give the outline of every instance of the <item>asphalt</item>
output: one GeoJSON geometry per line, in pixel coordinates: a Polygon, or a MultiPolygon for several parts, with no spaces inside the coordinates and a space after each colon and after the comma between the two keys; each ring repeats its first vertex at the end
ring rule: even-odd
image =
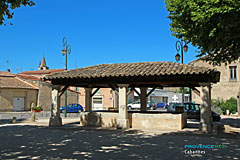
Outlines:
{"type": "MultiPolygon", "coordinates": [[[[139,160],[180,159],[240,159],[240,134],[236,132],[220,132],[216,135],[210,134],[201,134],[196,127],[198,123],[193,121],[190,126],[179,132],[175,131],[143,130],[136,130],[132,129],[126,130],[109,129],[105,128],[85,127],[79,126],[79,117],[73,117],[63,118],[63,126],[59,127],[48,127],[48,118],[44,117],[39,117],[35,122],[31,122],[30,119],[17,120],[17,123],[13,123],[9,121],[5,123],[0,123],[0,159],[74,159],[119,160],[128,160],[135,159],[139,160]],[[222,145],[222,148],[186,148],[186,145],[206,145],[222,145]],[[191,153],[194,152],[199,152],[202,151],[202,153],[191,153]]],[[[234,127],[232,124],[238,124],[239,117],[232,123],[229,122],[231,118],[229,116],[227,121],[230,127],[234,127]]]]}

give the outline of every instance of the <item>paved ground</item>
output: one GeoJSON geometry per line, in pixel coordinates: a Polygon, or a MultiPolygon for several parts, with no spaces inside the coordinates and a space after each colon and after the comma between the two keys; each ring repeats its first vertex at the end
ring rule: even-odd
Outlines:
{"type": "Polygon", "coordinates": [[[47,127],[48,119],[44,118],[40,118],[35,123],[23,121],[20,123],[15,124],[3,123],[0,124],[0,159],[94,159],[101,160],[116,159],[114,160],[123,159],[141,159],[153,160],[164,159],[240,159],[240,137],[239,133],[225,133],[219,132],[218,135],[205,135],[201,134],[194,128],[187,128],[180,132],[149,130],[140,131],[131,129],[124,131],[112,129],[78,127],[78,118],[72,118],[64,118],[63,120],[64,126],[55,128],[51,127],[47,127]],[[220,145],[224,144],[226,148],[204,149],[186,149],[184,145],[220,145]],[[187,154],[186,151],[190,152],[190,150],[195,151],[199,150],[205,152],[201,154],[187,154]]]}

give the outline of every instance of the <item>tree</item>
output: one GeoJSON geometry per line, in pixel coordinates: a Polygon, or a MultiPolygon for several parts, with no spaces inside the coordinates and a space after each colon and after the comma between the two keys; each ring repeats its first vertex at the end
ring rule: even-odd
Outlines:
{"type": "Polygon", "coordinates": [[[212,100],[211,104],[213,105],[211,106],[216,106],[221,108],[221,112],[224,114],[226,114],[227,109],[228,111],[229,109],[230,113],[235,114],[237,111],[237,99],[232,97],[231,98],[225,101],[222,99],[212,100]]]}
{"type": "Polygon", "coordinates": [[[224,63],[231,62],[237,60],[240,56],[240,2],[239,0],[165,0],[167,10],[169,11],[168,17],[171,21],[170,28],[172,35],[187,42],[187,43],[191,42],[193,46],[197,47],[199,51],[198,57],[204,56],[204,60],[205,60],[212,64],[218,65],[224,63]]]}
{"type": "Polygon", "coordinates": [[[0,25],[5,25],[5,23],[4,23],[7,17],[7,19],[9,19],[13,18],[14,13],[11,11],[17,8],[21,7],[21,5],[28,6],[26,5],[31,6],[35,5],[35,3],[31,0],[1,0],[0,3],[0,25]]]}

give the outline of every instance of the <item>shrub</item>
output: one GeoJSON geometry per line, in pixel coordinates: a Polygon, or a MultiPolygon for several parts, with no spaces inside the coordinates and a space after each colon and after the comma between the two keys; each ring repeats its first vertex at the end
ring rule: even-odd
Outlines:
{"type": "MultiPolygon", "coordinates": [[[[221,113],[226,114],[226,110],[230,110],[228,111],[233,114],[237,112],[237,99],[232,97],[231,98],[225,101],[222,99],[212,100],[211,105],[212,103],[213,109],[214,111],[215,109],[213,108],[217,108],[213,106],[217,106],[221,108],[221,113]]],[[[216,112],[220,113],[217,111],[216,111],[216,112]]]]}
{"type": "Polygon", "coordinates": [[[31,108],[33,109],[31,110],[36,110],[37,111],[42,110],[41,106],[36,106],[31,108]]]}

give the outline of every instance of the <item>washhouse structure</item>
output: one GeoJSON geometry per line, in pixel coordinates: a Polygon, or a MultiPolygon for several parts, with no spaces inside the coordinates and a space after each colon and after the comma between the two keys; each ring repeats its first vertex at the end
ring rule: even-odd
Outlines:
{"type": "Polygon", "coordinates": [[[220,72],[208,68],[171,62],[141,62],[139,63],[129,63],[107,64],[103,64],[92,66],[66,71],[51,74],[46,76],[44,80],[50,81],[52,85],[52,115],[49,122],[49,126],[61,126],[62,122],[59,109],[59,98],[69,86],[84,87],[85,89],[85,105],[86,111],[80,115],[80,125],[91,125],[115,127],[125,129],[130,127],[135,128],[163,128],[176,129],[178,130],[183,128],[186,121],[186,117],[185,113],[173,114],[169,113],[159,114],[146,112],[147,97],[153,92],[156,87],[189,87],[193,89],[197,89],[194,87],[200,87],[201,105],[201,111],[200,130],[204,132],[212,132],[211,97],[211,84],[219,82],[220,76],[220,72]],[[93,88],[110,88],[117,92],[118,92],[119,100],[118,112],[91,112],[92,105],[91,98],[97,91],[92,92],[93,88]],[[127,99],[128,93],[136,88],[140,88],[141,111],[137,113],[129,113],[127,106],[128,104],[127,99]],[[147,88],[151,88],[153,89],[149,92],[147,92],[147,88]]]}

